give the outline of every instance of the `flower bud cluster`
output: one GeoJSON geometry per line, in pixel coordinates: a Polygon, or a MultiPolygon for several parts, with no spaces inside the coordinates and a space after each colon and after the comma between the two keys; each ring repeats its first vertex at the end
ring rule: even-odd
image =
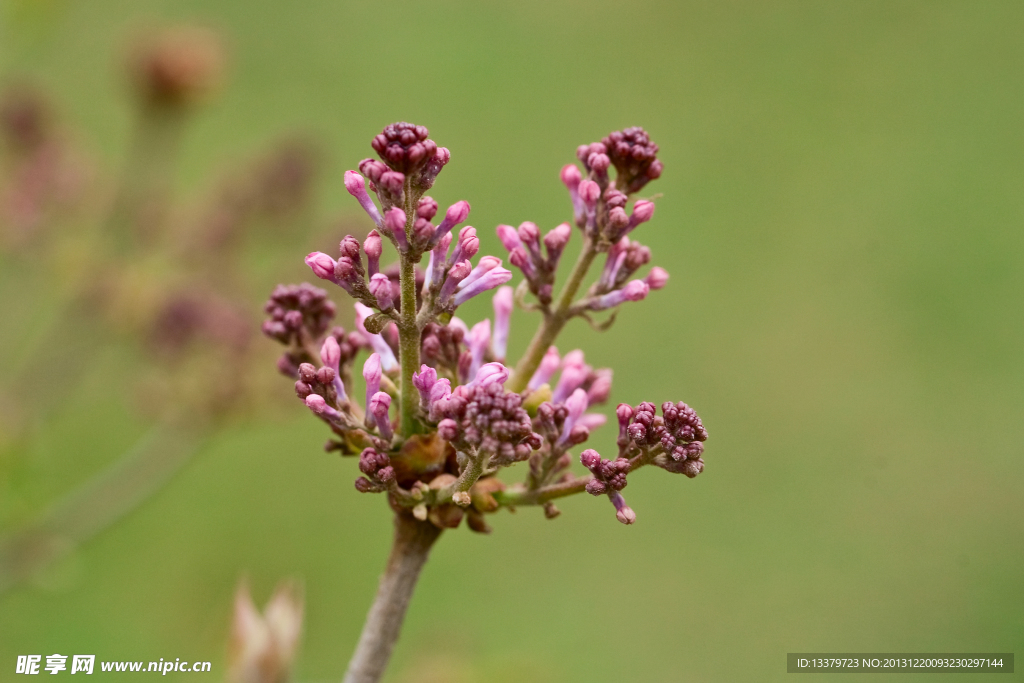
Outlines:
{"type": "Polygon", "coordinates": [[[658,146],[651,141],[649,136],[642,127],[632,127],[621,131],[612,132],[601,141],[607,155],[617,171],[616,185],[623,191],[630,193],[638,192],[651,180],[659,178],[664,167],[657,158],[658,146]]]}
{"type": "Polygon", "coordinates": [[[362,493],[385,491],[395,480],[395,471],[388,456],[372,448],[365,448],[360,455],[358,467],[361,472],[366,475],[355,480],[355,488],[362,493]]]}
{"type": "Polygon", "coordinates": [[[574,220],[587,236],[603,244],[613,244],[640,224],[649,220],[654,214],[654,203],[643,199],[636,202],[631,215],[626,212],[628,196],[640,190],[647,182],[660,176],[663,165],[656,158],[658,148],[640,127],[612,133],[602,141],[580,146],[577,150],[577,156],[584,166],[586,178],[573,163],[562,168],[561,177],[570,194],[574,209],[574,220]],[[613,182],[607,173],[610,165],[616,166],[617,175],[613,182]]]}
{"type": "Polygon", "coordinates": [[[440,148],[429,137],[428,128],[404,122],[387,125],[374,139],[371,144],[381,160],[365,159],[359,163],[359,170],[371,181],[371,189],[377,193],[385,209],[404,204],[406,189],[418,195],[431,188],[437,176],[450,159],[450,152],[445,148],[440,148]]]}
{"type": "MultiPolygon", "coordinates": [[[[288,347],[277,363],[279,370],[288,377],[297,378],[300,364],[304,362],[315,363],[318,357],[317,349],[335,314],[335,306],[321,289],[304,283],[300,285],[278,285],[264,307],[269,317],[262,325],[262,330],[265,335],[288,347]]],[[[336,371],[351,361],[365,342],[361,336],[354,333],[346,335],[344,328],[336,327],[330,332],[339,346],[339,366],[336,371]]]]}
{"type": "Polygon", "coordinates": [[[662,416],[657,416],[654,404],[645,401],[634,408],[626,404],[620,404],[617,409],[620,432],[618,441],[621,452],[628,452],[632,444],[642,450],[662,457],[656,458],[653,463],[671,472],[686,474],[691,479],[704,470],[702,455],[704,450],[703,443],[708,437],[708,433],[696,412],[683,402],[676,403],[668,402],[662,404],[662,416]]]}
{"type": "Polygon", "coordinates": [[[442,392],[430,393],[433,400],[429,409],[432,417],[441,418],[437,427],[439,436],[453,445],[457,450],[472,451],[489,454],[491,465],[504,466],[527,459],[532,451],[541,446],[541,437],[533,432],[530,417],[522,405],[522,396],[504,390],[502,374],[490,375],[485,366],[473,383],[459,386],[447,396],[442,392]]]}
{"type": "Polygon", "coordinates": [[[298,285],[278,285],[265,305],[263,310],[271,317],[262,324],[262,330],[265,335],[284,344],[294,344],[318,338],[325,333],[336,313],[335,304],[328,299],[325,291],[305,283],[298,285]]]}
{"type": "Polygon", "coordinates": [[[509,261],[522,272],[530,290],[542,304],[546,305],[551,303],[556,271],[562,254],[572,234],[571,226],[567,222],[558,225],[542,237],[536,223],[524,222],[517,229],[507,225],[499,225],[496,230],[503,245],[509,252],[509,261]],[[540,245],[543,241],[543,251],[540,245]]]}
{"type": "Polygon", "coordinates": [[[461,200],[443,210],[425,193],[450,157],[421,126],[400,122],[386,127],[371,143],[379,158],[362,160],[359,170],[345,173],[345,186],[376,226],[361,244],[351,235],[340,242],[338,258],[314,251],[305,260],[316,276],[340,286],[356,300],[356,332],[327,331],[335,309],[322,290],[307,285],[277,289],[268,305],[264,333],[290,346],[281,367],[296,378],[296,394],[338,434],[337,450],[360,454],[358,491],[387,492],[391,507],[442,528],[456,528],[465,515],[474,531],[488,531],[483,515],[504,506],[539,505],[549,519],[558,515],[555,498],[580,492],[609,496],[620,522],[631,525],[637,517],[621,495],[630,471],[650,464],[692,477],[703,471],[703,442],[708,435],[698,415],[684,403],[664,403],[659,416],[653,403],[617,406],[619,456],[609,461],[590,448],[579,456],[589,475],[572,474],[573,452],[606,418],[588,409],[609,400],[613,371],[588,365],[581,349],[561,355],[554,345],[541,352],[570,318],[581,315],[598,327],[588,314],[642,299],[667,283],[668,273],[657,266],[638,276],[651,262],[651,251],[629,234],[654,215],[654,203],[638,199],[627,212],[630,196],[662,173],[657,148],[641,128],[629,128],[576,150],[581,164],[563,167],[561,178],[571,194],[575,224],[584,232],[584,255],[555,307],[555,273],[573,230],[566,222],[543,234],[533,222],[498,226],[497,234],[525,283],[544,313],[543,326],[512,377],[505,363],[516,290],[506,284],[513,275],[497,257],[481,254],[476,228],[465,224],[471,205],[461,200]],[[453,314],[460,304],[493,289],[494,317],[469,326],[453,314]],[[373,350],[363,365],[363,407],[352,397],[351,366],[363,346],[373,350]],[[499,468],[530,461],[525,482],[506,488],[495,475],[499,468]],[[606,255],[602,271],[585,295],[576,298],[587,269],[602,250],[606,255]],[[385,238],[398,250],[399,264],[381,267],[385,238]]]}

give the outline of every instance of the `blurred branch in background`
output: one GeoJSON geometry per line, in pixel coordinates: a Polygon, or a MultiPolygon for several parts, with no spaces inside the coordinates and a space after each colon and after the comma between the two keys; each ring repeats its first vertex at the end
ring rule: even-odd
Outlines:
{"type": "Polygon", "coordinates": [[[318,144],[308,138],[288,137],[242,169],[200,191],[207,196],[185,211],[173,195],[181,143],[199,105],[220,80],[224,60],[218,37],[203,29],[181,28],[151,35],[132,49],[129,68],[136,99],[136,117],[128,154],[116,184],[94,172],[56,125],[57,116],[39,89],[23,84],[9,86],[0,97],[0,307],[0,315],[12,323],[0,337],[0,356],[8,360],[0,377],[0,493],[9,499],[0,501],[0,592],[29,577],[107,527],[160,489],[221,425],[254,409],[253,336],[259,327],[251,316],[254,286],[242,265],[253,236],[270,235],[302,240],[311,227],[314,192],[323,162],[318,144]],[[146,436],[86,482],[33,515],[11,476],[31,442],[103,352],[116,347],[119,370],[111,379],[135,415],[149,425],[146,436]]]}
{"type": "Polygon", "coordinates": [[[186,426],[161,424],[154,427],[123,457],[26,526],[0,538],[0,594],[62,557],[129,512],[156,492],[191,456],[201,442],[201,437],[186,426]]]}

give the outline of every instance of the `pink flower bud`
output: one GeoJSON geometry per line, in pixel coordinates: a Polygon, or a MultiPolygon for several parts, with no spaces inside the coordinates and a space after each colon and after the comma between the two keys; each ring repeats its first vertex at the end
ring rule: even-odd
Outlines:
{"type": "Polygon", "coordinates": [[[640,200],[635,203],[630,221],[631,228],[648,221],[653,217],[655,210],[655,206],[654,202],[646,200],[640,200]]]}
{"type": "Polygon", "coordinates": [[[402,172],[388,171],[381,175],[379,183],[380,187],[391,195],[400,202],[403,195],[405,177],[402,172]]]}
{"type": "Polygon", "coordinates": [[[318,278],[335,282],[334,272],[336,264],[335,260],[327,254],[320,252],[312,252],[306,256],[305,262],[311,269],[318,278]]]}
{"type": "Polygon", "coordinates": [[[380,272],[371,277],[369,285],[370,292],[376,297],[379,308],[383,311],[393,308],[392,286],[389,278],[380,272]]]}
{"type": "Polygon", "coordinates": [[[376,205],[367,193],[363,177],[354,171],[345,171],[344,177],[344,181],[346,189],[351,195],[357,199],[361,206],[377,226],[381,223],[381,215],[376,205]]]}
{"type": "Polygon", "coordinates": [[[466,220],[470,212],[470,205],[466,200],[462,200],[450,206],[447,210],[444,218],[437,228],[434,239],[438,240],[446,234],[450,232],[456,225],[466,220]]]}
{"type": "Polygon", "coordinates": [[[306,397],[305,402],[308,408],[315,414],[329,420],[336,420],[341,418],[341,413],[334,408],[328,405],[323,397],[317,394],[311,394],[306,397]]]}
{"type": "Polygon", "coordinates": [[[626,525],[634,524],[636,520],[636,513],[628,506],[624,506],[616,511],[616,518],[622,523],[626,525]]]}
{"type": "Polygon", "coordinates": [[[669,279],[669,273],[662,268],[655,266],[651,270],[644,281],[651,290],[660,290],[666,285],[669,279]]]}
{"type": "Polygon", "coordinates": [[[626,300],[631,301],[641,301],[646,297],[649,291],[649,286],[644,282],[640,280],[632,280],[624,286],[622,291],[626,300]]]}
{"type": "Polygon", "coordinates": [[[610,164],[610,159],[605,153],[591,153],[588,158],[587,163],[588,166],[599,174],[604,174],[610,164]]]}
{"type": "Polygon", "coordinates": [[[536,224],[528,221],[521,223],[517,231],[517,235],[522,242],[528,245],[533,245],[539,240],[540,232],[536,224]]]}
{"type": "Polygon", "coordinates": [[[437,381],[437,374],[435,369],[423,364],[419,372],[414,372],[412,378],[413,384],[420,393],[421,401],[421,405],[425,408],[429,405],[431,392],[437,381]]]}
{"type": "Polygon", "coordinates": [[[490,320],[486,318],[471,328],[467,342],[472,358],[472,362],[467,373],[468,376],[475,377],[477,372],[481,366],[487,349],[490,343],[490,320]]]}
{"type": "Polygon", "coordinates": [[[390,441],[393,435],[388,414],[391,402],[391,397],[385,392],[377,391],[370,399],[368,409],[373,416],[379,432],[383,439],[390,441]]]}
{"type": "Polygon", "coordinates": [[[457,438],[459,430],[457,423],[453,420],[449,418],[441,420],[438,424],[437,431],[438,435],[442,440],[450,442],[457,438]]]}
{"type": "Polygon", "coordinates": [[[624,229],[630,225],[630,218],[623,209],[619,207],[614,207],[608,213],[608,221],[610,226],[617,231],[624,229]]]}
{"type": "Polygon", "coordinates": [[[427,196],[423,196],[419,201],[417,205],[417,216],[428,221],[432,220],[438,211],[438,203],[431,197],[427,196]]]}
{"type": "Polygon", "coordinates": [[[572,233],[570,223],[562,223],[554,228],[544,236],[544,242],[550,255],[554,256],[560,254],[570,239],[572,233]]]}
{"type": "Polygon", "coordinates": [[[595,207],[601,192],[598,184],[594,181],[587,179],[581,181],[579,185],[579,196],[588,208],[592,209],[595,207]]]}
{"type": "Polygon", "coordinates": [[[560,176],[562,181],[570,191],[575,191],[581,181],[581,173],[578,167],[574,164],[567,164],[561,169],[560,176]]]}
{"type": "Polygon", "coordinates": [[[324,366],[332,368],[337,373],[339,368],[341,352],[340,347],[337,341],[334,337],[329,335],[326,338],[321,348],[320,353],[321,360],[324,366]]]}
{"type": "Polygon", "coordinates": [[[480,367],[475,376],[474,383],[483,386],[491,384],[496,384],[503,385],[509,376],[509,370],[499,362],[491,362],[480,367]]]}
{"type": "Polygon", "coordinates": [[[376,229],[370,231],[363,243],[363,248],[369,259],[375,260],[379,260],[382,254],[383,248],[382,240],[379,233],[376,229]]]}
{"type": "Polygon", "coordinates": [[[307,406],[315,413],[319,415],[324,413],[327,407],[326,402],[323,397],[317,394],[311,394],[306,397],[305,402],[307,406]]]}
{"type": "Polygon", "coordinates": [[[601,461],[601,457],[599,453],[592,449],[586,449],[581,453],[580,460],[582,465],[589,470],[597,466],[601,461]]]}
{"type": "Polygon", "coordinates": [[[445,220],[451,222],[454,226],[466,220],[470,212],[471,207],[468,201],[461,200],[449,207],[446,212],[445,220]]]}
{"type": "Polygon", "coordinates": [[[532,261],[528,253],[524,247],[520,246],[513,249],[510,253],[510,261],[512,265],[520,269],[528,279],[532,279],[536,272],[532,261]]]}

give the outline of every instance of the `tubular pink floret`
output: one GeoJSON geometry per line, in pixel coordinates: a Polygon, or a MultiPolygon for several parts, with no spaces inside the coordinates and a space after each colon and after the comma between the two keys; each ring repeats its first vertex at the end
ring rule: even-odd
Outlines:
{"type": "Polygon", "coordinates": [[[379,334],[372,334],[367,331],[364,325],[366,318],[373,314],[373,310],[357,301],[354,305],[356,312],[356,322],[357,328],[361,333],[365,335],[371,346],[378,355],[385,372],[398,368],[398,362],[391,347],[383,337],[379,334]]]}
{"type": "Polygon", "coordinates": [[[391,402],[391,398],[386,392],[378,391],[369,400],[368,408],[369,412],[373,415],[379,432],[382,438],[388,441],[392,440],[393,434],[388,414],[391,402]]]}
{"type": "Polygon", "coordinates": [[[482,366],[485,354],[490,343],[491,333],[491,329],[490,320],[486,318],[471,328],[469,336],[466,341],[470,351],[472,359],[468,374],[469,377],[475,377],[480,367],[482,366]]]}
{"type": "Polygon", "coordinates": [[[340,346],[334,336],[328,334],[321,348],[320,353],[321,360],[324,366],[332,368],[336,372],[338,371],[340,362],[341,352],[340,346]]]}
{"type": "Polygon", "coordinates": [[[396,206],[387,211],[384,218],[385,224],[392,234],[400,250],[403,251],[408,251],[408,241],[405,232],[406,215],[404,211],[396,206]]]}
{"type": "Polygon", "coordinates": [[[535,390],[544,384],[548,383],[561,364],[561,357],[556,346],[550,346],[542,359],[540,364],[531,379],[528,385],[528,389],[535,390]]]}
{"type": "Polygon", "coordinates": [[[381,237],[378,231],[375,229],[370,231],[363,243],[363,249],[367,256],[368,262],[368,274],[372,276],[379,272],[379,262],[383,249],[383,245],[381,237]]]}
{"type": "Polygon", "coordinates": [[[305,398],[306,405],[311,411],[319,416],[327,418],[337,418],[342,415],[335,409],[328,405],[323,397],[317,394],[311,394],[305,398]]]}
{"type": "Polygon", "coordinates": [[[629,525],[635,523],[636,519],[636,514],[626,503],[621,494],[617,490],[608,494],[616,510],[616,517],[622,524],[629,525]]]}
{"type": "Polygon", "coordinates": [[[457,225],[465,221],[469,214],[471,208],[469,202],[462,200],[450,206],[447,210],[444,218],[438,226],[434,234],[434,241],[438,240],[453,229],[457,225]]]}
{"type": "Polygon", "coordinates": [[[455,306],[459,306],[480,293],[493,289],[508,282],[512,277],[512,272],[504,268],[498,267],[492,269],[463,289],[459,290],[452,299],[455,306]]]}
{"type": "Polygon", "coordinates": [[[412,378],[413,384],[417,389],[420,394],[421,400],[421,405],[425,410],[429,405],[432,390],[437,382],[437,374],[435,369],[423,364],[419,372],[414,372],[412,378]]]}
{"type": "Polygon", "coordinates": [[[492,256],[485,256],[480,259],[477,265],[464,280],[459,283],[458,288],[461,290],[478,279],[491,270],[500,266],[502,262],[499,258],[492,256]]]}
{"type": "Polygon", "coordinates": [[[577,421],[576,425],[585,427],[591,432],[602,426],[606,423],[607,419],[605,415],[598,413],[586,413],[577,421]]]}
{"type": "Polygon", "coordinates": [[[516,229],[508,225],[501,224],[496,227],[496,232],[504,247],[510,252],[520,246],[520,240],[516,229]]]}
{"type": "Polygon", "coordinates": [[[449,269],[447,276],[440,290],[439,299],[442,303],[446,303],[455,291],[459,283],[469,275],[472,270],[471,263],[467,260],[460,260],[449,269]]]}
{"type": "Polygon", "coordinates": [[[350,194],[357,199],[361,206],[375,224],[379,226],[382,220],[380,213],[376,205],[370,197],[365,187],[365,180],[359,173],[350,170],[345,172],[344,177],[345,187],[350,194]]]}
{"type": "Polygon", "coordinates": [[[552,400],[557,403],[564,401],[580,387],[587,379],[591,371],[591,367],[582,363],[563,363],[563,367],[559,381],[554,391],[552,400]]]}
{"type": "Polygon", "coordinates": [[[625,285],[622,289],[614,291],[596,298],[589,306],[592,310],[602,310],[616,306],[627,301],[639,301],[645,298],[649,291],[649,287],[643,280],[632,280],[625,285]]]}
{"type": "Polygon", "coordinates": [[[500,361],[504,361],[506,357],[511,315],[514,305],[514,289],[509,286],[503,286],[498,289],[493,298],[493,304],[495,315],[494,333],[491,339],[491,350],[494,357],[500,361]]]}
{"type": "Polygon", "coordinates": [[[565,401],[565,405],[568,410],[568,414],[565,420],[563,430],[558,442],[563,443],[569,440],[569,435],[579,419],[582,417],[588,406],[588,401],[586,392],[582,389],[576,389],[572,393],[565,401]]]}
{"type": "Polygon", "coordinates": [[[536,274],[536,270],[525,247],[519,246],[511,251],[509,259],[511,264],[521,270],[527,279],[533,279],[536,274]]]}

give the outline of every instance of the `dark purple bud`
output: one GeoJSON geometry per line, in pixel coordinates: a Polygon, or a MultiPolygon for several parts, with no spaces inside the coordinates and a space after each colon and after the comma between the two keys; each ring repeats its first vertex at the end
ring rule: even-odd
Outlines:
{"type": "Polygon", "coordinates": [[[312,384],[316,382],[316,374],[317,370],[316,367],[309,363],[302,363],[299,367],[299,376],[300,380],[308,384],[312,384]]]}
{"type": "Polygon", "coordinates": [[[417,205],[417,216],[428,221],[432,220],[437,213],[438,209],[438,204],[434,199],[428,196],[423,196],[419,201],[417,205]]]}

